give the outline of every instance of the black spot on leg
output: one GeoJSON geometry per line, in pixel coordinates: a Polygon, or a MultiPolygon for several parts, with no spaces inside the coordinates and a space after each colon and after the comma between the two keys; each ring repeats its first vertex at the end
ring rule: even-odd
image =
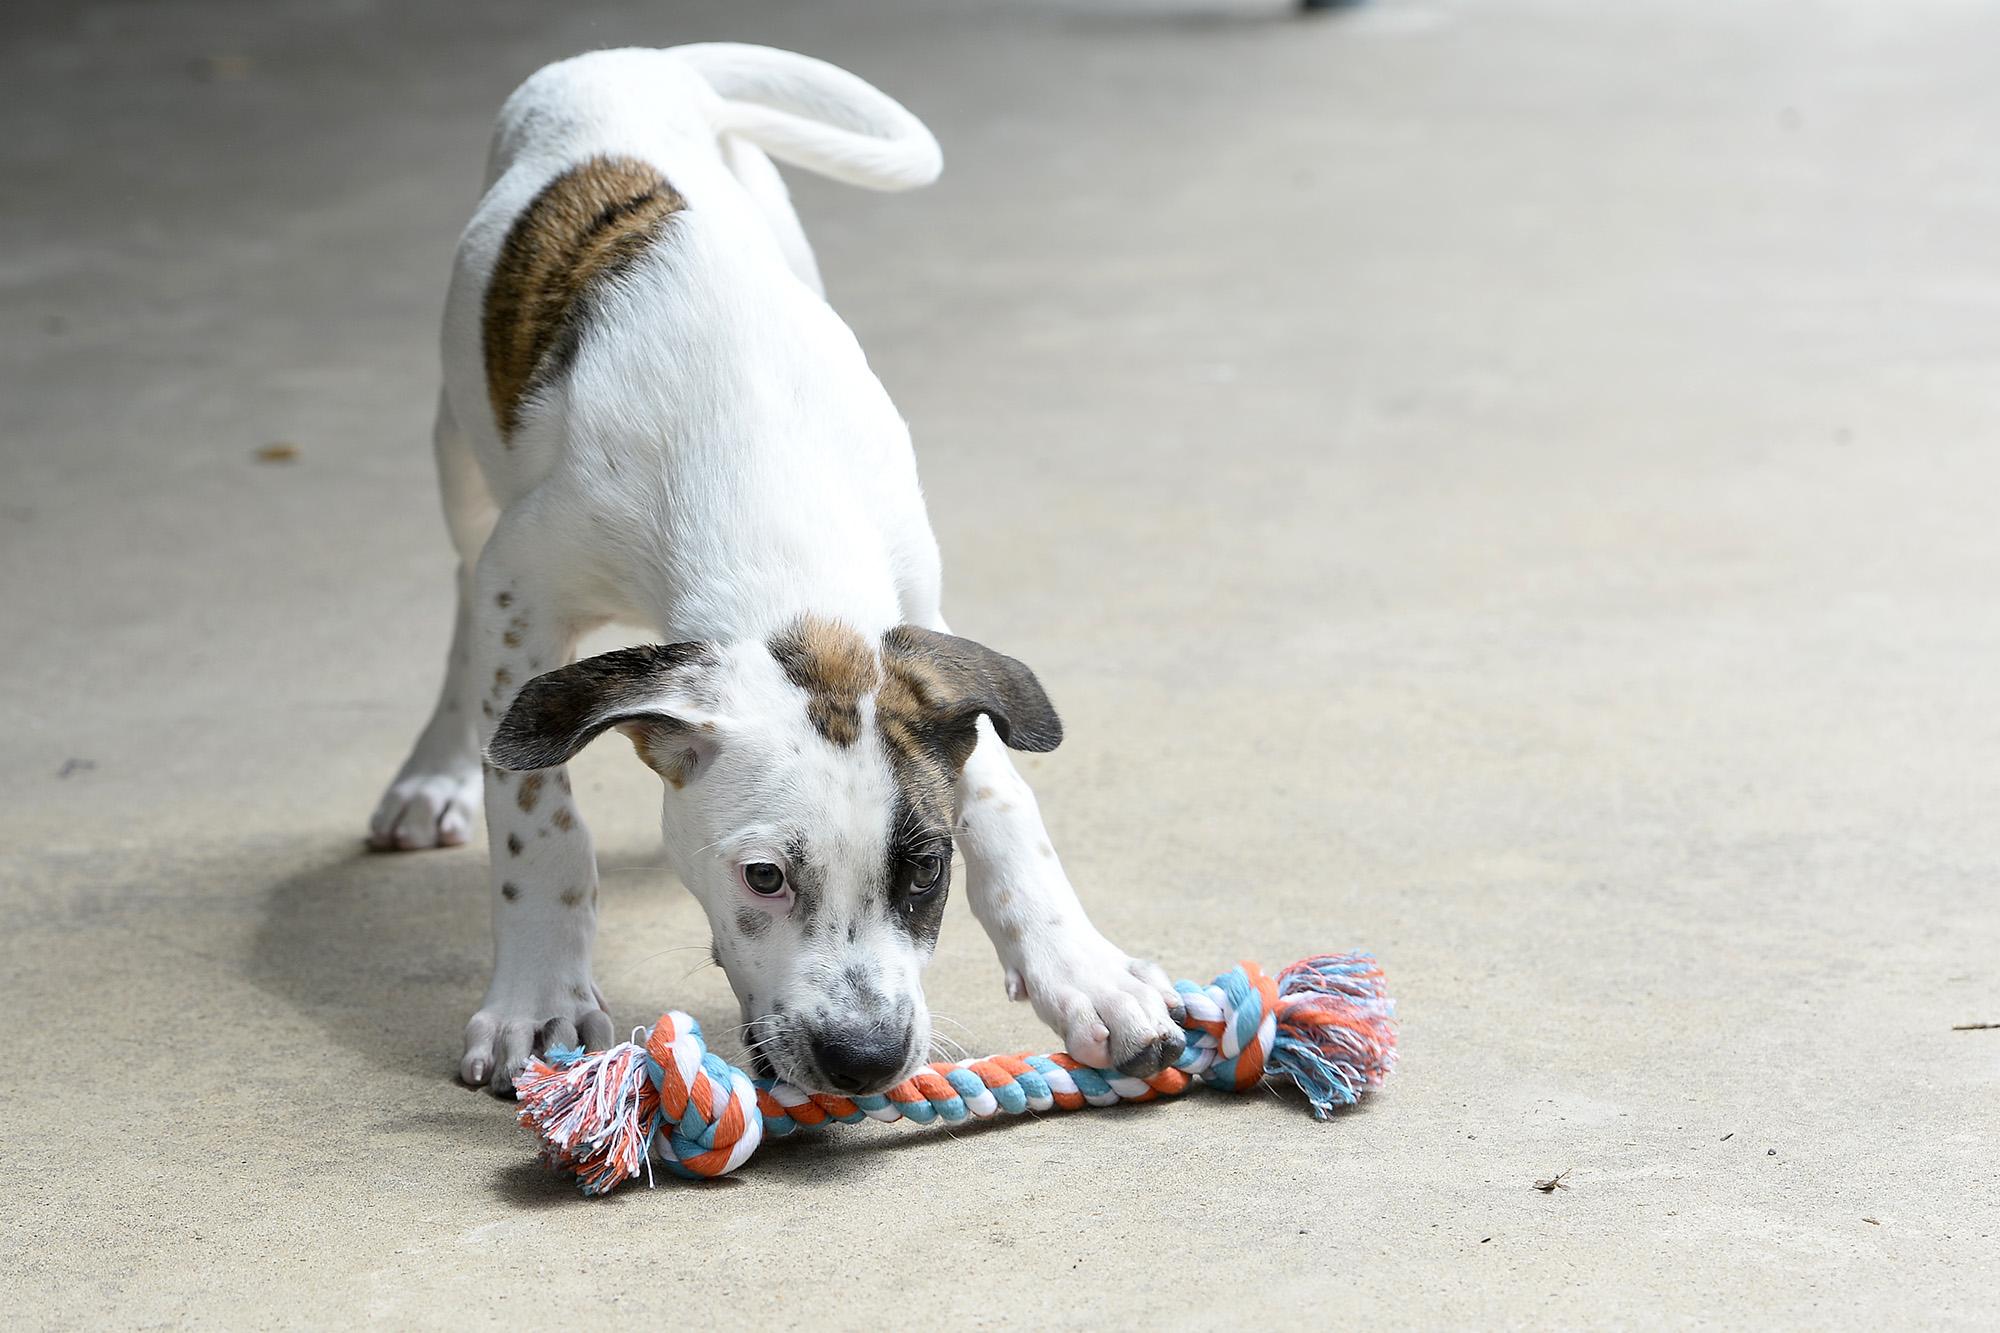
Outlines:
{"type": "Polygon", "coordinates": [[[509,832],[506,842],[507,849],[510,855],[517,856],[522,852],[524,845],[518,834],[509,832]]]}
{"type": "Polygon", "coordinates": [[[501,887],[501,894],[505,900],[511,902],[519,898],[520,891],[517,885],[511,882],[504,882],[501,887]]]}
{"type": "Polygon", "coordinates": [[[504,609],[510,606],[514,600],[512,594],[506,591],[502,591],[496,595],[495,602],[498,607],[504,609]]]}

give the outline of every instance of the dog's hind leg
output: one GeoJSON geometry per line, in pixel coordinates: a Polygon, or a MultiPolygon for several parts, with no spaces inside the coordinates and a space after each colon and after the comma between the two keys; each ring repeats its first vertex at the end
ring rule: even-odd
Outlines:
{"type": "Polygon", "coordinates": [[[466,843],[479,815],[482,792],[476,712],[482,696],[472,676],[471,609],[474,567],[498,513],[469,445],[454,422],[447,401],[440,395],[434,442],[446,521],[459,556],[457,607],[443,686],[431,717],[406,760],[380,800],[369,824],[368,843],[377,850],[413,850],[466,843]]]}

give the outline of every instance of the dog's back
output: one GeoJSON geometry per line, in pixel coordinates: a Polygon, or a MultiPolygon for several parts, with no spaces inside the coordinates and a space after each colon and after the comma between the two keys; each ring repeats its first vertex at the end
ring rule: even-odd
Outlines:
{"type": "Polygon", "coordinates": [[[821,289],[812,254],[769,155],[853,184],[894,191],[934,180],[941,162],[934,138],[908,111],[857,77],[809,57],[762,47],[709,43],[662,50],[630,49],[595,52],[547,66],[522,83],[502,108],[488,160],[487,192],[460,240],[445,328],[446,389],[459,426],[470,434],[503,504],[541,471],[522,455],[503,461],[536,409],[568,375],[594,310],[676,226],[714,229],[728,238],[719,252],[732,272],[718,274],[712,262],[688,268],[704,281],[740,288],[771,277],[758,268],[789,272],[816,294],[821,289]]]}

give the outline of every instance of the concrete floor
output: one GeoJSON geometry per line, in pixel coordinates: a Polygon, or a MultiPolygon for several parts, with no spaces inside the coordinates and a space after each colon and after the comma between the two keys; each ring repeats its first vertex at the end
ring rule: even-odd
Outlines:
{"type": "MultiPolygon", "coordinates": [[[[0,1087],[0,1296],[9,1326],[555,1323],[1102,1326],[1106,1324],[1990,1326],[2000,1308],[2000,1032],[1951,1029],[2000,1017],[1999,183],[1993,173],[2000,10],[1963,4],[1397,0],[1303,24],[1259,0],[994,3],[207,3],[16,5],[0,55],[0,624],[0,963],[17,1068],[0,1087]],[[1070,724],[1065,748],[1030,765],[1057,835],[1106,932],[1184,976],[1336,946],[1378,949],[1401,999],[1405,1061],[1385,1095],[1326,1126],[1278,1099],[1205,1100],[961,1135],[857,1131],[761,1160],[733,1182],[582,1201],[539,1171],[506,1109],[449,1077],[489,959],[481,851],[366,857],[362,822],[429,705],[445,637],[449,571],[426,445],[441,287],[497,103],[538,63],[590,47],[725,37],[806,48],[874,77],[929,119],[947,149],[946,179],[903,199],[798,186],[836,298],[913,424],[946,557],[953,622],[1035,663],[1070,724]]],[[[691,902],[657,867],[654,780],[608,744],[578,769],[608,885],[599,975],[620,1021],[731,1011],[691,902]]],[[[1041,1044],[957,901],[930,990],[974,1050],[1041,1044]]]]}

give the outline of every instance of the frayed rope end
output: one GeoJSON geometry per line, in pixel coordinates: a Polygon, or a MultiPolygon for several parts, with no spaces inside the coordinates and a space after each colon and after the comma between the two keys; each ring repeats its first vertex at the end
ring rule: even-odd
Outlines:
{"type": "Polygon", "coordinates": [[[1365,1090],[1379,1088],[1396,1061],[1396,1037],[1393,1025],[1394,1002],[1387,997],[1384,975],[1371,953],[1309,957],[1284,969],[1278,977],[1277,1035],[1267,1068],[1287,1075],[1305,1092],[1318,1118],[1327,1119],[1335,1108],[1354,1104],[1365,1090]]]}
{"type": "Polygon", "coordinates": [[[650,1175],[649,1144],[653,1122],[659,1108],[659,1091],[647,1067],[650,1058],[645,1048],[628,1042],[591,1054],[577,1048],[551,1048],[543,1059],[531,1060],[515,1079],[519,1122],[537,1134],[543,1163],[573,1177],[586,1195],[604,1194],[644,1170],[650,1175]]]}

